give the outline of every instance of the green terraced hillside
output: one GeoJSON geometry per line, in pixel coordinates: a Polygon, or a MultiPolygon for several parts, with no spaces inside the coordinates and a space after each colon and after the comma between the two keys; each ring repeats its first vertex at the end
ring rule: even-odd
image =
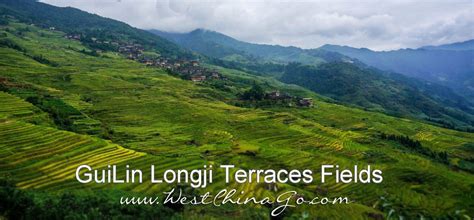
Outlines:
{"type": "MultiPolygon", "coordinates": [[[[200,168],[205,164],[233,164],[246,169],[311,169],[317,171],[321,164],[337,164],[342,167],[373,165],[384,172],[384,181],[380,184],[344,184],[333,181],[320,185],[318,175],[313,184],[278,184],[276,193],[263,184],[242,184],[226,185],[222,176],[215,176],[215,182],[205,190],[214,191],[224,188],[238,188],[248,195],[271,196],[283,191],[293,189],[306,196],[349,196],[354,202],[348,205],[312,207],[306,206],[288,210],[282,217],[299,218],[305,213],[315,218],[365,219],[371,217],[412,218],[470,218],[474,216],[474,161],[474,134],[445,129],[414,120],[403,119],[326,102],[321,96],[298,87],[285,85],[264,77],[257,77],[235,70],[218,68],[226,76],[228,89],[218,89],[213,82],[196,83],[169,75],[165,70],[126,59],[117,53],[105,52],[93,57],[80,51],[89,49],[77,41],[66,39],[63,32],[46,30],[10,19],[7,26],[0,26],[0,40],[11,42],[0,47],[0,155],[0,177],[10,180],[22,191],[33,194],[36,202],[67,193],[79,196],[108,192],[112,194],[155,195],[173,186],[145,184],[81,184],[74,179],[74,172],[78,165],[86,163],[100,168],[111,164],[128,165],[146,170],[154,163],[159,170],[200,168]],[[313,108],[272,106],[260,108],[240,107],[233,104],[240,94],[255,83],[265,84],[269,87],[313,97],[315,101],[313,108]],[[420,142],[423,148],[413,149],[395,140],[381,138],[381,133],[408,137],[420,142]],[[37,62],[31,55],[39,56],[51,62],[37,62]],[[436,156],[447,153],[447,159],[436,156]],[[83,129],[77,124],[88,125],[83,129]]],[[[177,218],[223,218],[268,219],[270,208],[261,206],[225,206],[219,207],[189,206],[169,214],[177,218]]],[[[191,194],[202,192],[181,185],[191,194]]]]}

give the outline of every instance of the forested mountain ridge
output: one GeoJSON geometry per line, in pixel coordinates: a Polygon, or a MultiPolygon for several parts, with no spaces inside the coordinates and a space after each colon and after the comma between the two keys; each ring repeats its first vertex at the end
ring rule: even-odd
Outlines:
{"type": "Polygon", "coordinates": [[[315,65],[326,62],[346,60],[351,59],[340,54],[327,51],[314,49],[310,50],[305,50],[297,47],[248,43],[244,42],[214,31],[202,29],[197,29],[188,33],[170,33],[157,30],[150,30],[150,32],[156,34],[172,41],[184,47],[189,49],[211,57],[229,61],[235,61],[243,63],[252,62],[256,61],[261,63],[270,62],[284,64],[291,62],[297,62],[315,65]]]}
{"type": "Polygon", "coordinates": [[[457,51],[474,50],[474,39],[470,40],[468,40],[466,41],[448,44],[446,44],[435,46],[424,46],[419,48],[419,49],[434,50],[452,50],[457,51]]]}
{"type": "Polygon", "coordinates": [[[132,27],[125,23],[86,12],[80,10],[75,8],[67,7],[62,8],[53,6],[32,0],[0,0],[0,14],[13,16],[23,22],[47,28],[60,30],[80,39],[91,47],[103,50],[110,50],[118,45],[100,44],[96,42],[109,42],[113,41],[131,44],[135,43],[140,45],[147,49],[158,53],[164,56],[176,58],[193,58],[194,55],[173,43],[167,40],[143,30],[132,27]]]}
{"type": "Polygon", "coordinates": [[[316,66],[318,67],[296,64],[291,64],[286,66],[285,74],[280,78],[283,82],[302,86],[318,93],[332,98],[348,104],[354,104],[366,108],[386,112],[392,115],[418,117],[427,120],[441,123],[451,128],[460,126],[471,130],[474,125],[474,112],[473,105],[458,95],[448,90],[444,92],[442,87],[425,83],[396,74],[392,73],[385,73],[373,68],[364,68],[342,62],[333,62],[316,66]]]}
{"type": "Polygon", "coordinates": [[[346,46],[330,45],[326,45],[319,48],[323,50],[337,52],[361,61],[369,65],[385,71],[392,71],[452,88],[456,92],[468,98],[472,102],[474,98],[474,51],[472,47],[474,40],[447,45],[422,47],[418,49],[404,49],[389,51],[374,51],[364,48],[354,48],[346,46]]]}

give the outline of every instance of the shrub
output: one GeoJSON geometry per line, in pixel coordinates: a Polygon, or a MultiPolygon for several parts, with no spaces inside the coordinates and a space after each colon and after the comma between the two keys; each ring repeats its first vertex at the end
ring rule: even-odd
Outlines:
{"type": "Polygon", "coordinates": [[[382,132],[380,135],[381,139],[395,141],[399,143],[403,146],[411,150],[429,157],[433,159],[442,163],[449,164],[449,161],[447,152],[443,151],[440,152],[434,151],[426,147],[422,146],[421,142],[412,139],[407,136],[400,135],[386,134],[382,132]]]}

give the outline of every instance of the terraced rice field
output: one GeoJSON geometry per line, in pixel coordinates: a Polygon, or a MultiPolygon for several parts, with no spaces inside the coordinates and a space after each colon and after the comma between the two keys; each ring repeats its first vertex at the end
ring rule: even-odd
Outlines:
{"type": "MultiPolygon", "coordinates": [[[[150,165],[154,164],[159,174],[168,169],[197,169],[206,164],[233,164],[242,169],[312,169],[315,179],[313,184],[277,184],[276,188],[261,183],[239,184],[235,183],[225,184],[222,172],[215,172],[214,182],[205,189],[197,189],[192,192],[216,191],[227,188],[234,188],[244,192],[243,196],[270,196],[293,189],[306,196],[347,196],[354,200],[352,205],[335,207],[300,208],[314,216],[324,218],[351,216],[365,216],[369,213],[394,212],[401,213],[422,213],[427,216],[442,216],[447,212],[455,216],[455,211],[472,212],[474,197],[465,192],[471,192],[474,182],[472,173],[454,168],[474,155],[468,148],[474,139],[473,134],[445,129],[414,120],[395,118],[379,113],[365,111],[322,101],[316,95],[305,90],[297,91],[314,97],[316,108],[273,108],[257,109],[236,107],[227,102],[236,96],[204,84],[196,84],[170,76],[164,70],[152,68],[118,57],[102,56],[92,57],[71,49],[70,45],[80,47],[79,42],[66,40],[56,32],[48,38],[40,37],[35,27],[29,27],[28,39],[8,32],[7,36],[30,50],[60,64],[57,68],[40,64],[16,50],[0,47],[0,75],[33,84],[47,94],[59,99],[80,113],[72,118],[78,132],[63,131],[52,119],[53,115],[42,111],[14,93],[0,92],[0,176],[8,177],[21,189],[44,192],[70,192],[119,190],[144,195],[155,195],[175,185],[145,183],[115,184],[82,184],[75,180],[74,174],[77,167],[85,163],[98,169],[114,164],[123,169],[127,165],[134,169],[141,169],[145,174],[149,173],[150,165]],[[384,171],[383,184],[342,184],[331,180],[324,184],[320,183],[319,169],[322,164],[333,164],[345,168],[371,165],[384,171]],[[423,146],[436,152],[446,151],[449,156],[449,166],[427,155],[412,151],[398,142],[380,139],[380,132],[408,136],[421,142],[423,146]]],[[[231,79],[242,80],[254,79],[260,83],[287,88],[268,79],[221,68],[220,70],[231,79]]],[[[218,217],[229,210],[215,209],[218,217]]],[[[193,211],[205,213],[214,211],[204,208],[193,211]]],[[[119,179],[126,175],[119,172],[119,179]]],[[[241,210],[232,210],[233,215],[241,210]]]]}
{"type": "Polygon", "coordinates": [[[2,160],[1,166],[3,175],[7,173],[15,177],[18,182],[18,186],[22,188],[37,188],[42,187],[73,178],[75,170],[79,164],[88,163],[92,165],[103,166],[143,156],[143,153],[140,153],[120,147],[102,140],[96,139],[90,137],[21,122],[13,121],[4,121],[0,123],[0,133],[3,137],[0,141],[2,160]]]}
{"type": "MultiPolygon", "coordinates": [[[[198,158],[188,159],[169,158],[157,156],[153,156],[127,149],[109,142],[86,136],[16,121],[5,121],[0,124],[0,134],[3,138],[0,142],[1,155],[3,159],[0,165],[2,175],[6,175],[14,177],[18,187],[26,189],[68,189],[84,187],[74,179],[77,166],[86,164],[96,169],[106,168],[107,165],[117,165],[120,169],[128,165],[136,169],[141,169],[146,173],[150,173],[150,165],[155,164],[157,173],[163,173],[168,169],[200,169],[205,162],[198,158]]],[[[125,184],[118,187],[107,184],[99,185],[89,184],[85,186],[97,188],[113,187],[148,194],[159,193],[172,186],[160,185],[146,182],[142,184],[125,184]]],[[[230,186],[243,191],[247,194],[258,191],[255,184],[234,184],[230,186]]],[[[224,179],[222,172],[216,176],[217,183],[224,179]]],[[[216,188],[226,188],[225,184],[221,183],[214,186],[216,188]]],[[[119,178],[124,178],[125,174],[119,172],[119,178]]],[[[258,189],[263,189],[260,185],[258,189]]]]}
{"type": "Polygon", "coordinates": [[[19,118],[26,118],[31,117],[35,115],[35,112],[39,112],[39,109],[38,109],[31,104],[27,102],[25,102],[21,99],[17,97],[4,92],[0,92],[0,118],[2,117],[19,118]]]}

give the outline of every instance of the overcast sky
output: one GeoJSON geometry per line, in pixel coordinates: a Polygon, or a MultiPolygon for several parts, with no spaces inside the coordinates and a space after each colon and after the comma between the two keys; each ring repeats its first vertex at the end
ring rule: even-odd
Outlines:
{"type": "Polygon", "coordinates": [[[364,0],[359,2],[346,0],[292,0],[132,0],[41,0],[44,2],[58,6],[70,6],[103,16],[123,21],[133,26],[144,29],[156,29],[173,32],[186,32],[199,28],[203,28],[220,32],[240,40],[257,43],[289,45],[307,48],[315,48],[325,44],[333,44],[346,45],[357,47],[365,47],[376,50],[384,50],[432,45],[462,41],[474,38],[474,0],[420,0],[416,1],[394,0],[364,0]]]}

